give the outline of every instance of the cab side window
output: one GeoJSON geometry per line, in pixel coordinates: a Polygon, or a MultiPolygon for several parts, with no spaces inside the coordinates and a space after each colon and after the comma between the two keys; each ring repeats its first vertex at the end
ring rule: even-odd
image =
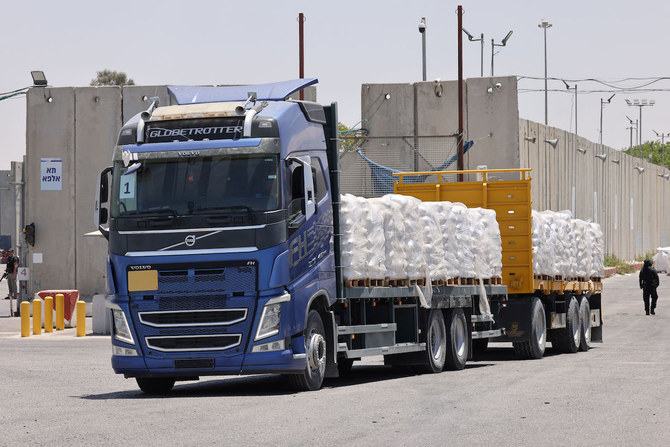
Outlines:
{"type": "Polygon", "coordinates": [[[327,189],[322,167],[320,159],[316,157],[311,157],[312,172],[314,181],[316,200],[317,204],[325,197],[327,193],[327,189]]]}

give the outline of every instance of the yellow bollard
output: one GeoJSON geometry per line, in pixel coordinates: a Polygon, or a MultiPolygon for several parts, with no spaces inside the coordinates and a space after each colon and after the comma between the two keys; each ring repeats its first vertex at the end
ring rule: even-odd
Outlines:
{"type": "Polygon", "coordinates": [[[42,315],[42,300],[38,298],[33,300],[33,335],[41,335],[42,315]]]}
{"type": "Polygon", "coordinates": [[[76,301],[76,316],[77,320],[76,325],[77,323],[76,336],[79,337],[84,337],[86,329],[85,314],[85,301],[76,301]]]}
{"type": "Polygon", "coordinates": [[[21,337],[30,337],[30,302],[25,301],[20,304],[21,324],[21,337]]]}
{"type": "Polygon", "coordinates": [[[56,330],[64,330],[64,294],[56,294],[56,330]]]}
{"type": "Polygon", "coordinates": [[[45,315],[44,320],[44,328],[46,333],[50,333],[53,332],[53,297],[47,296],[44,300],[45,315]]]}

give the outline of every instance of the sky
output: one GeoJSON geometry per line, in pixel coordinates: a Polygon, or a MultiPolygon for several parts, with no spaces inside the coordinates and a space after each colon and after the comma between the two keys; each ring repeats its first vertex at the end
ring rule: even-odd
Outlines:
{"type": "MultiPolygon", "coordinates": [[[[298,78],[298,13],[305,13],[305,76],[318,78],[318,101],[324,104],[338,101],[341,122],[350,127],[359,124],[361,84],[370,83],[415,83],[422,79],[421,37],[417,28],[422,17],[426,17],[427,79],[457,80],[457,5],[464,6],[463,27],[476,37],[484,33],[484,76],[491,75],[491,38],[498,44],[511,29],[513,33],[505,47],[495,47],[494,67],[496,76],[519,76],[519,117],[544,123],[544,31],[538,26],[543,19],[553,25],[547,29],[547,77],[557,79],[548,81],[548,125],[575,131],[575,82],[577,86],[577,130],[579,135],[598,143],[601,111],[603,116],[603,144],[619,149],[630,146],[629,118],[636,120],[642,110],[642,140],[658,140],[654,132],[670,134],[670,78],[653,81],[670,75],[670,58],[665,54],[670,3],[648,0],[629,1],[571,0],[448,1],[364,0],[313,1],[283,0],[210,1],[206,0],[145,2],[119,0],[112,2],[65,0],[59,2],[35,0],[28,2],[5,2],[0,30],[0,94],[32,85],[30,70],[43,70],[52,87],[85,86],[103,69],[123,71],[139,85],[181,85],[256,84],[298,78]],[[628,107],[626,99],[655,99],[654,107],[628,107]],[[611,103],[601,107],[601,103],[615,93],[611,103]],[[568,81],[570,91],[559,78],[568,81]]],[[[0,101],[0,170],[9,169],[11,161],[20,161],[25,153],[25,96],[0,101]]],[[[464,78],[480,76],[481,45],[464,39],[464,78]]]]}

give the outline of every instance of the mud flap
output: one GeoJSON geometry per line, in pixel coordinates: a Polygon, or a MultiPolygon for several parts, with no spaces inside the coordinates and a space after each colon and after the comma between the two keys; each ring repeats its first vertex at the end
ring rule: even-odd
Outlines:
{"type": "Polygon", "coordinates": [[[336,334],[337,334],[337,328],[333,311],[327,313],[324,323],[327,339],[328,353],[326,363],[325,378],[335,378],[339,377],[339,372],[337,362],[337,346],[338,346],[336,334]]]}
{"type": "Polygon", "coordinates": [[[597,293],[592,295],[588,297],[591,311],[595,310],[599,310],[599,317],[600,321],[598,326],[592,326],[591,331],[591,342],[603,343],[602,333],[603,335],[603,316],[601,294],[597,293]]]}
{"type": "Polygon", "coordinates": [[[504,335],[496,340],[503,341],[518,342],[528,340],[530,336],[531,324],[531,312],[530,310],[531,300],[525,299],[517,299],[508,302],[506,306],[499,311],[500,327],[504,328],[504,335]]]}

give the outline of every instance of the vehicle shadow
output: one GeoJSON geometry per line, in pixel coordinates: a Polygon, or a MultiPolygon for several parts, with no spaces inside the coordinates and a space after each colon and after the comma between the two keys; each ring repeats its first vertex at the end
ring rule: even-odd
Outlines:
{"type": "MultiPolygon", "coordinates": [[[[240,376],[217,378],[204,377],[199,381],[177,382],[170,393],[149,395],[137,389],[120,391],[116,392],[75,396],[87,400],[130,399],[151,399],[225,396],[233,397],[248,396],[273,396],[292,395],[298,393],[291,385],[285,376],[274,374],[240,376]]],[[[338,378],[329,378],[324,380],[323,389],[330,389],[361,385],[367,383],[401,379],[422,374],[412,367],[408,366],[390,366],[378,364],[359,364],[355,363],[351,370],[346,374],[338,378]]],[[[466,363],[465,371],[485,367],[493,367],[497,363],[511,361],[519,361],[514,352],[512,347],[489,347],[484,353],[475,353],[473,358],[466,363]]],[[[552,357],[561,354],[548,346],[545,352],[544,357],[552,357]]],[[[441,374],[460,373],[457,371],[445,371],[441,374]]]]}

